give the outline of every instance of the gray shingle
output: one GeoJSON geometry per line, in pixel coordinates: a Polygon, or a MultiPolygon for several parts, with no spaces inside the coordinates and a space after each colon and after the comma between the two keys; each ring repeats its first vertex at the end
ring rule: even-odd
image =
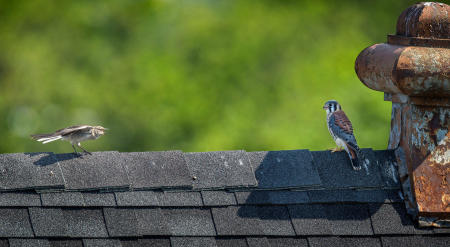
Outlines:
{"type": "Polygon", "coordinates": [[[122,247],[120,240],[116,239],[83,239],[83,243],[84,247],[122,247]]]}
{"type": "Polygon", "coordinates": [[[203,202],[205,206],[220,206],[237,205],[236,201],[235,196],[233,192],[221,191],[201,191],[202,199],[203,197],[203,202]]]}
{"type": "Polygon", "coordinates": [[[310,247],[317,247],[328,246],[332,247],[336,246],[351,247],[381,247],[381,243],[379,239],[378,238],[364,237],[308,237],[308,242],[309,240],[310,247]]]}
{"type": "Polygon", "coordinates": [[[309,203],[309,198],[307,192],[301,191],[288,191],[284,190],[276,191],[267,191],[264,190],[260,191],[255,191],[235,192],[237,200],[240,205],[245,204],[251,205],[260,204],[271,204],[275,205],[286,204],[292,204],[309,203]]]}
{"type": "Polygon", "coordinates": [[[71,153],[67,154],[59,154],[55,156],[59,163],[65,179],[66,185],[66,189],[71,190],[98,189],[123,188],[128,188],[130,184],[128,178],[124,165],[125,162],[122,156],[117,151],[112,151],[110,152],[95,152],[90,155],[77,156],[77,155],[71,153]]]}
{"type": "Polygon", "coordinates": [[[395,152],[392,150],[383,150],[381,151],[374,151],[374,154],[377,166],[379,167],[380,174],[383,182],[386,187],[400,188],[401,185],[398,173],[397,163],[395,155],[395,152]]]}
{"type": "Polygon", "coordinates": [[[0,193],[0,206],[41,206],[41,202],[39,194],[38,194],[34,192],[12,192],[14,193],[6,192],[2,192],[4,193],[0,193]]]}
{"type": "Polygon", "coordinates": [[[373,233],[367,205],[363,204],[357,204],[353,205],[345,204],[312,204],[308,205],[294,205],[288,207],[297,236],[298,235],[372,235],[373,233]]]}
{"type": "Polygon", "coordinates": [[[438,234],[449,234],[450,232],[450,228],[434,228],[433,231],[433,233],[438,234]]]}
{"type": "Polygon", "coordinates": [[[367,171],[364,167],[359,171],[353,170],[349,159],[345,152],[337,152],[333,153],[329,151],[315,151],[311,152],[322,182],[322,186],[327,189],[346,188],[362,188],[383,187],[383,182],[381,178],[379,169],[374,158],[373,153],[371,149],[363,149],[362,151],[370,162],[367,171]]]}
{"type": "Polygon", "coordinates": [[[216,238],[216,243],[218,247],[248,247],[247,243],[246,238],[236,237],[225,237],[221,238],[216,238]]]}
{"type": "Polygon", "coordinates": [[[57,192],[55,193],[43,193],[41,194],[41,198],[43,206],[84,206],[84,199],[81,193],[82,192],[57,192]]]}
{"type": "Polygon", "coordinates": [[[399,196],[400,190],[369,189],[365,190],[343,189],[338,190],[312,190],[307,192],[312,203],[324,203],[347,202],[362,202],[375,203],[377,202],[382,203],[386,203],[395,202],[401,200],[399,196]]]}
{"type": "Polygon", "coordinates": [[[395,203],[393,204],[371,204],[369,208],[372,219],[372,223],[374,230],[375,234],[433,234],[436,229],[428,228],[417,228],[412,220],[410,215],[407,214],[404,203],[395,203]]]}
{"type": "Polygon", "coordinates": [[[302,205],[296,205],[288,206],[289,211],[294,228],[297,235],[332,235],[331,224],[328,220],[327,214],[325,210],[321,204],[306,204],[302,205]]]}
{"type": "Polygon", "coordinates": [[[406,246],[423,247],[427,247],[434,246],[426,242],[422,236],[412,236],[386,237],[382,236],[381,238],[382,244],[383,247],[391,247],[406,246]]]}
{"type": "Polygon", "coordinates": [[[136,209],[126,208],[104,208],[105,219],[108,230],[110,236],[117,237],[155,235],[169,235],[170,233],[167,227],[167,223],[163,214],[159,208],[140,208],[136,209]]]}
{"type": "Polygon", "coordinates": [[[51,247],[83,247],[83,244],[81,240],[49,240],[51,247]]]}
{"type": "MultiPolygon", "coordinates": [[[[312,203],[324,203],[345,202],[356,202],[358,201],[358,197],[356,196],[356,192],[353,190],[347,189],[345,190],[316,190],[308,191],[307,193],[312,203]]],[[[383,201],[381,202],[384,202],[384,198],[383,201]]]]}
{"type": "Polygon", "coordinates": [[[271,246],[266,237],[247,237],[246,239],[249,247],[269,247],[271,246]]]}
{"type": "Polygon", "coordinates": [[[59,208],[44,208],[30,207],[29,210],[31,222],[33,226],[34,232],[36,236],[41,237],[47,236],[50,237],[58,237],[67,235],[67,223],[64,219],[63,211],[59,208]]]}
{"type": "Polygon", "coordinates": [[[12,247],[50,247],[50,242],[46,239],[9,239],[9,246],[12,247]]]}
{"type": "Polygon", "coordinates": [[[369,206],[372,223],[375,234],[412,234],[415,232],[414,225],[412,221],[407,214],[402,204],[399,204],[372,204],[369,206]]]}
{"type": "Polygon", "coordinates": [[[126,161],[127,171],[130,177],[130,181],[133,188],[150,188],[173,187],[185,187],[192,188],[192,177],[185,162],[183,154],[181,151],[165,151],[163,152],[144,152],[122,153],[126,161]]]}
{"type": "Polygon", "coordinates": [[[149,246],[154,247],[171,247],[170,240],[169,238],[153,238],[149,239],[145,239],[127,240],[123,240],[121,241],[122,247],[145,247],[149,246]]]}
{"type": "Polygon", "coordinates": [[[31,208],[29,209],[34,231],[36,236],[45,237],[106,237],[107,234],[101,209],[72,209],[50,208],[31,208]]]}
{"type": "Polygon", "coordinates": [[[174,247],[217,247],[216,243],[215,238],[211,237],[172,237],[170,238],[171,242],[171,246],[174,247]]]}
{"type": "Polygon", "coordinates": [[[223,151],[215,152],[193,153],[186,153],[185,157],[188,167],[192,174],[196,178],[193,182],[194,188],[199,189],[216,188],[239,187],[244,187],[255,186],[257,183],[252,169],[249,163],[248,157],[244,151],[240,150],[238,151],[223,151]]]}
{"type": "Polygon", "coordinates": [[[295,235],[286,207],[280,206],[244,206],[240,207],[231,206],[224,208],[212,208],[212,211],[218,235],[245,235],[249,236],[260,235],[282,235],[284,236],[295,235]]]}
{"type": "Polygon", "coordinates": [[[33,232],[30,223],[27,209],[20,209],[4,208],[0,208],[0,225],[1,223],[0,232],[0,237],[33,237],[33,232]]]}
{"type": "Polygon", "coordinates": [[[39,160],[48,158],[45,157],[51,157],[51,153],[30,153],[26,154],[20,153],[15,154],[0,154],[0,189],[7,190],[35,188],[64,188],[64,181],[59,167],[57,163],[52,163],[48,165],[40,165],[39,160]]]}
{"type": "Polygon", "coordinates": [[[138,230],[139,234],[143,236],[148,235],[160,235],[158,236],[167,235],[171,235],[167,226],[167,222],[163,214],[159,208],[146,208],[144,209],[135,209],[136,216],[138,225],[138,230]]]}
{"type": "Polygon", "coordinates": [[[147,191],[130,191],[128,192],[119,192],[115,193],[116,198],[118,207],[119,206],[159,206],[160,204],[157,196],[158,195],[156,194],[161,192],[147,191]]]}
{"type": "Polygon", "coordinates": [[[217,232],[217,235],[238,235],[245,236],[260,235],[264,235],[263,231],[260,227],[260,220],[256,210],[254,206],[244,206],[240,207],[231,206],[224,208],[211,208],[217,232]]]}
{"type": "Polygon", "coordinates": [[[103,215],[101,209],[63,209],[63,220],[67,222],[67,236],[78,238],[85,237],[90,238],[94,238],[107,237],[108,235],[104,221],[103,215]]]}
{"type": "Polygon", "coordinates": [[[440,247],[446,247],[450,246],[450,237],[448,236],[423,236],[423,240],[429,245],[427,246],[440,247]]]}
{"type": "Polygon", "coordinates": [[[281,235],[284,236],[294,236],[295,232],[292,226],[289,214],[287,208],[283,206],[259,206],[255,208],[258,210],[258,215],[261,220],[260,222],[260,226],[263,230],[264,235],[273,236],[281,235]]]}
{"type": "Polygon", "coordinates": [[[300,238],[288,238],[285,237],[281,238],[268,238],[268,240],[271,246],[275,247],[308,247],[308,243],[306,239],[300,238]]]}
{"type": "Polygon", "coordinates": [[[358,198],[358,202],[365,202],[370,203],[379,202],[390,203],[399,202],[403,202],[403,200],[400,196],[401,191],[397,189],[385,189],[381,190],[360,190],[356,191],[356,197],[358,198]]]}
{"type": "Polygon", "coordinates": [[[143,244],[141,245],[146,247],[148,247],[146,246],[157,247],[171,247],[170,243],[170,239],[168,238],[155,238],[151,239],[142,239],[138,241],[143,244]]]}
{"type": "Polygon", "coordinates": [[[41,194],[42,204],[45,206],[63,206],[74,207],[91,206],[89,207],[96,206],[116,206],[115,198],[113,193],[85,192],[48,192],[41,194]]]}
{"type": "MultiPolygon", "coordinates": [[[[139,240],[142,240],[140,239],[122,239],[121,241],[120,239],[121,246],[124,247],[139,247],[143,245],[139,244],[139,240]]],[[[170,242],[169,240],[169,246],[167,247],[170,247],[170,242]]]]}
{"type": "Polygon", "coordinates": [[[116,206],[116,201],[113,193],[84,192],[82,192],[82,195],[84,199],[85,206],[95,207],[99,207],[101,206],[105,207],[112,206],[116,206]]]}
{"type": "Polygon", "coordinates": [[[162,209],[162,210],[167,221],[167,225],[172,236],[215,236],[216,234],[210,211],[209,209],[162,209]]]}
{"type": "Polygon", "coordinates": [[[157,194],[161,206],[203,206],[203,204],[200,192],[165,192],[157,194]]]}
{"type": "Polygon", "coordinates": [[[127,237],[140,236],[137,220],[134,209],[124,208],[103,208],[106,225],[109,235],[113,237],[127,237]]]}
{"type": "Polygon", "coordinates": [[[323,206],[327,215],[327,217],[331,225],[331,230],[334,235],[373,235],[373,232],[370,219],[368,207],[366,204],[357,204],[351,205],[341,204],[343,205],[335,204],[324,204],[323,206]]]}
{"type": "Polygon", "coordinates": [[[259,188],[269,189],[282,188],[294,188],[315,187],[321,184],[320,178],[315,166],[313,164],[311,153],[307,150],[287,150],[285,151],[251,152],[247,153],[255,173],[259,188]]]}
{"type": "Polygon", "coordinates": [[[0,247],[9,247],[8,240],[4,239],[0,240],[0,247]]]}

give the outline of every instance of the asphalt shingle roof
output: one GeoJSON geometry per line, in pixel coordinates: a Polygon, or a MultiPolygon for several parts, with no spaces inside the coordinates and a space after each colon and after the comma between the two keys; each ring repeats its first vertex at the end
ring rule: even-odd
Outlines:
{"type": "Polygon", "coordinates": [[[408,246],[449,246],[450,232],[446,229],[418,229],[407,214],[402,200],[395,158],[391,151],[374,151],[365,148],[364,152],[371,164],[359,172],[353,170],[346,155],[338,152],[301,150],[256,152],[232,151],[189,153],[178,151],[125,153],[117,152],[97,152],[92,155],[77,156],[72,154],[36,153],[0,154],[0,246],[219,246],[408,246]]]}

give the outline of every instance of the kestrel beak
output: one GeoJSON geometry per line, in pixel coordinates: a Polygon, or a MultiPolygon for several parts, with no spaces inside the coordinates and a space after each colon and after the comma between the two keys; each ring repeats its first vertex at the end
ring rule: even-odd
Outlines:
{"type": "Polygon", "coordinates": [[[324,108],[325,110],[329,108],[328,106],[323,106],[323,110],[324,108]]]}

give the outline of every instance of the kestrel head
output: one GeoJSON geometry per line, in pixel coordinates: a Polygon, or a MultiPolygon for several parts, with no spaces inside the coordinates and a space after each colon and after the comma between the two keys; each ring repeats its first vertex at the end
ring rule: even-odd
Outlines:
{"type": "Polygon", "coordinates": [[[341,110],[341,107],[339,103],[335,100],[330,100],[328,101],[324,104],[323,109],[325,109],[327,113],[328,114],[336,111],[341,110]]]}
{"type": "Polygon", "coordinates": [[[105,130],[109,130],[108,129],[101,126],[93,126],[92,128],[92,132],[95,137],[97,137],[101,136],[105,134],[105,130]]]}

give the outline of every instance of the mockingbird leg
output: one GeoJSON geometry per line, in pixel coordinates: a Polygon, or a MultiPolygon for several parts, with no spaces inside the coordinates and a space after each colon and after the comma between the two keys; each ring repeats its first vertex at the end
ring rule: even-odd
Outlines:
{"type": "Polygon", "coordinates": [[[76,149],[74,145],[75,144],[72,144],[73,150],[74,148],[74,153],[78,155],[79,154],[76,149]]]}
{"type": "Polygon", "coordinates": [[[79,147],[86,153],[90,155],[92,155],[89,151],[85,150],[82,146],[81,148],[81,145],[79,142],[77,145],[79,147]]]}

